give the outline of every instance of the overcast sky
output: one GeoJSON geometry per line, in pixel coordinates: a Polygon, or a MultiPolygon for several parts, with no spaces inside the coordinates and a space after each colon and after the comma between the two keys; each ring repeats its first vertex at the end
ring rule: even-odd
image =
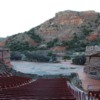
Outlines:
{"type": "Polygon", "coordinates": [[[23,32],[29,30],[29,29],[34,27],[53,17],[56,15],[54,14],[60,11],[68,10],[83,11],[90,10],[94,10],[98,12],[100,12],[100,0],[0,0],[0,37],[4,37],[21,32],[23,32]]]}

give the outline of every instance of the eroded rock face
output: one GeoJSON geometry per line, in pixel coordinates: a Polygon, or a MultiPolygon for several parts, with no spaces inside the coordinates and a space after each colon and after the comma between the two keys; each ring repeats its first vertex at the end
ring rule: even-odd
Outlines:
{"type": "Polygon", "coordinates": [[[56,46],[50,49],[50,50],[54,52],[55,53],[64,53],[66,51],[66,47],[62,46],[56,46]]]}
{"type": "MultiPolygon", "coordinates": [[[[94,11],[85,11],[81,12],[66,10],[68,11],[63,11],[56,13],[54,17],[46,21],[40,25],[31,29],[32,30],[27,31],[23,33],[14,35],[15,36],[8,37],[6,43],[4,44],[9,46],[12,42],[16,43],[20,42],[18,43],[28,44],[29,47],[35,47],[39,45],[41,45],[41,43],[47,44],[46,43],[50,42],[48,41],[54,41],[52,40],[57,39],[62,43],[64,41],[72,40],[74,36],[78,37],[79,42],[82,43],[82,42],[86,44],[90,43],[96,40],[98,43],[98,39],[100,39],[100,13],[98,13],[94,11]]],[[[1,44],[2,46],[2,43],[1,44]]]]}
{"type": "Polygon", "coordinates": [[[60,12],[56,14],[55,18],[55,22],[56,24],[65,25],[67,24],[78,25],[83,23],[83,20],[80,16],[79,17],[77,12],[68,11],[70,12],[66,11],[68,12],[64,11],[66,12],[60,12]]]}
{"type": "Polygon", "coordinates": [[[96,79],[100,79],[100,47],[98,46],[90,46],[86,48],[86,53],[85,53],[87,57],[86,64],[84,70],[89,76],[96,79]]]}
{"type": "Polygon", "coordinates": [[[88,56],[92,56],[97,54],[97,56],[100,51],[100,46],[87,46],[86,48],[85,55],[88,56]]]}
{"type": "MultiPolygon", "coordinates": [[[[61,40],[66,39],[71,39],[74,33],[81,34],[82,34],[82,30],[81,30],[83,26],[84,28],[84,26],[90,29],[88,30],[90,30],[92,26],[93,31],[92,32],[96,30],[97,30],[97,28],[94,22],[94,21],[100,21],[100,20],[98,20],[99,16],[99,13],[97,13],[94,11],[87,11],[81,12],[71,11],[67,10],[69,11],[64,11],[56,13],[55,17],[49,20],[48,20],[39,26],[40,27],[35,29],[37,30],[35,30],[37,34],[38,34],[43,38],[45,39],[43,40],[49,41],[55,38],[57,38],[61,40]]],[[[100,29],[99,27],[98,30],[100,29]]]]}

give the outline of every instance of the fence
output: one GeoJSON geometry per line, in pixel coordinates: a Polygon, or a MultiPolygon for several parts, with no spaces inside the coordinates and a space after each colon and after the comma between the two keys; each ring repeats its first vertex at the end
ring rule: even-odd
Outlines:
{"type": "Polygon", "coordinates": [[[70,83],[67,83],[72,92],[76,98],[76,100],[88,100],[88,95],[83,91],[78,88],[74,85],[70,83]]]}

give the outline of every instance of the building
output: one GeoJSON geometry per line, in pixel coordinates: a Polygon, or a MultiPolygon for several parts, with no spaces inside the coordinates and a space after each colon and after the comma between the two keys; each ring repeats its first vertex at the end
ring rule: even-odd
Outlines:
{"type": "Polygon", "coordinates": [[[91,77],[96,79],[100,79],[100,46],[90,46],[86,47],[86,53],[85,51],[86,59],[86,65],[84,69],[85,72],[91,77]]]}
{"type": "Polygon", "coordinates": [[[6,48],[2,48],[1,46],[0,51],[0,65],[2,65],[3,64],[9,66],[7,67],[12,67],[12,65],[10,63],[10,49],[6,48]]]}

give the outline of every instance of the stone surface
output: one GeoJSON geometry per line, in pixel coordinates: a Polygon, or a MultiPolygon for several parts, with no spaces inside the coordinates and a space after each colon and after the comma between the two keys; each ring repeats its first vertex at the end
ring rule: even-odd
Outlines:
{"type": "MultiPolygon", "coordinates": [[[[93,11],[85,11],[81,12],[75,11],[66,10],[68,11],[63,11],[56,13],[54,17],[37,26],[38,27],[31,28],[35,31],[31,31],[37,35],[38,35],[44,40],[41,42],[47,43],[48,41],[52,41],[54,39],[58,39],[59,41],[63,41],[70,40],[74,37],[74,33],[76,33],[76,35],[80,37],[80,36],[84,36],[84,31],[88,31],[90,33],[86,35],[84,40],[82,41],[92,41],[96,40],[97,37],[100,37],[100,13],[93,11]]],[[[8,43],[14,40],[16,42],[28,42],[30,45],[35,46],[37,45],[36,41],[29,36],[29,34],[26,35],[25,31],[24,33],[13,35],[15,36],[8,37],[6,42],[8,42],[8,43]]],[[[27,29],[26,32],[28,33],[27,29]]]]}
{"type": "Polygon", "coordinates": [[[85,26],[89,31],[92,27],[93,32],[92,30],[91,34],[97,33],[98,35],[100,30],[99,26],[100,28],[99,24],[97,26],[95,22],[96,20],[98,24],[100,21],[99,18],[99,13],[98,13],[94,11],[87,11],[81,12],[73,11],[67,10],[69,11],[64,11],[56,13],[55,17],[51,18],[53,19],[48,20],[40,25],[41,26],[34,28],[37,30],[35,30],[37,34],[41,36],[44,40],[49,41],[55,38],[59,38],[61,40],[71,39],[72,38],[74,33],[81,34],[79,35],[83,34],[82,31],[82,30],[85,26]]]}
{"type": "Polygon", "coordinates": [[[85,53],[87,57],[87,58],[84,70],[89,76],[96,79],[100,79],[100,47],[98,46],[90,46],[86,48],[86,53],[85,53]]]}
{"type": "Polygon", "coordinates": [[[98,54],[100,51],[100,46],[87,46],[86,49],[85,55],[87,56],[91,56],[95,54],[98,54]]]}

